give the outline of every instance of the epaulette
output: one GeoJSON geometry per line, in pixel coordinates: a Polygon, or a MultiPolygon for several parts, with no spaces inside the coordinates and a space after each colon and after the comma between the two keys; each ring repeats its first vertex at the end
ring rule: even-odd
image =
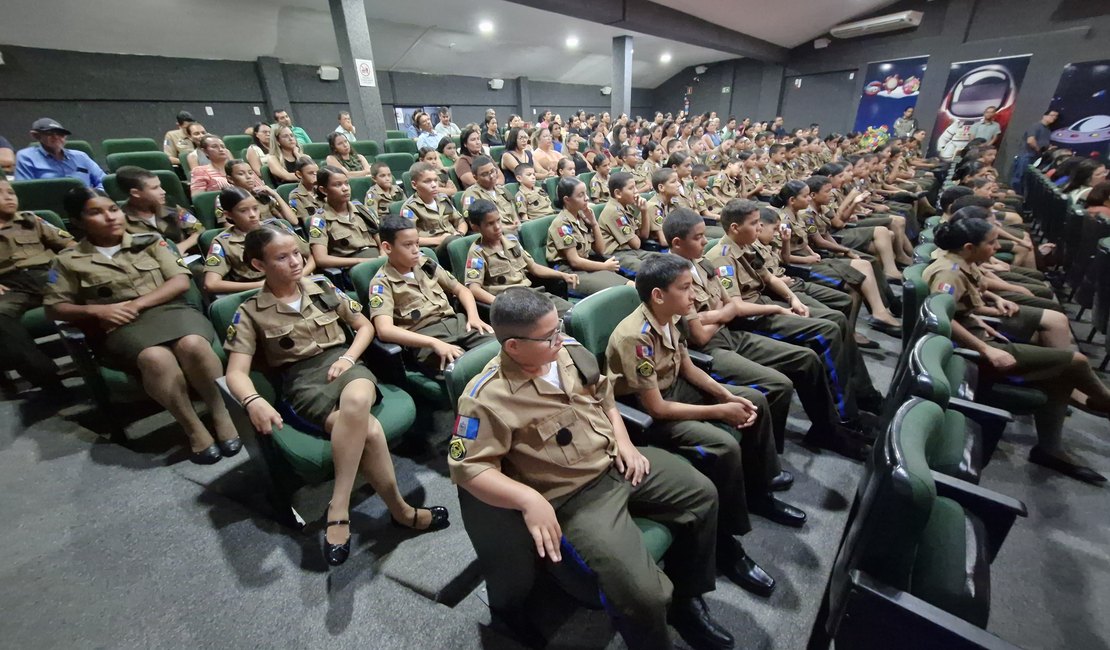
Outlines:
{"type": "Polygon", "coordinates": [[[709,278],[716,274],[716,267],[707,259],[703,257],[697,263],[701,268],[709,274],[709,278]]]}
{"type": "Polygon", "coordinates": [[[160,234],[154,233],[142,233],[132,235],[132,243],[131,250],[136,251],[144,249],[164,241],[160,234]]]}
{"type": "Polygon", "coordinates": [[[420,265],[422,270],[430,277],[434,276],[437,268],[437,264],[435,260],[431,258],[426,258],[420,265]]]}
{"type": "Polygon", "coordinates": [[[500,369],[500,364],[495,364],[479,376],[474,380],[471,388],[465,393],[470,397],[475,397],[481,389],[493,379],[500,369]]]}

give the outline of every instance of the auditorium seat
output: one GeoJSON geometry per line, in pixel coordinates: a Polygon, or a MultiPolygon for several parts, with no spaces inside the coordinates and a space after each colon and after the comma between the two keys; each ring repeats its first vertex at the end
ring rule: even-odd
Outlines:
{"type": "Polygon", "coordinates": [[[354,151],[366,157],[368,162],[373,162],[376,157],[381,153],[381,148],[377,141],[370,140],[359,140],[351,144],[354,151]]]}
{"type": "Polygon", "coordinates": [[[390,169],[394,178],[401,178],[402,174],[408,171],[415,162],[415,156],[411,153],[384,153],[376,157],[376,161],[386,164],[390,169]]]}
{"type": "Polygon", "coordinates": [[[162,146],[154,140],[149,138],[121,138],[117,139],[106,139],[102,141],[102,147],[106,158],[116,153],[141,152],[159,152],[163,151],[162,146]]]}
{"type": "Polygon", "coordinates": [[[86,187],[80,180],[73,178],[49,179],[12,181],[11,184],[17,196],[20,210],[50,210],[60,215],[66,214],[63,203],[65,195],[74,188],[86,187]]]}
{"type": "Polygon", "coordinates": [[[155,152],[144,151],[142,152],[131,152],[115,153],[107,155],[107,172],[115,173],[122,166],[135,166],[149,171],[164,170],[173,172],[174,168],[167,155],[160,151],[155,152]]]}
{"type": "Polygon", "coordinates": [[[384,144],[384,150],[386,154],[407,153],[415,156],[419,150],[415,141],[407,138],[401,139],[387,139],[384,144]]]}

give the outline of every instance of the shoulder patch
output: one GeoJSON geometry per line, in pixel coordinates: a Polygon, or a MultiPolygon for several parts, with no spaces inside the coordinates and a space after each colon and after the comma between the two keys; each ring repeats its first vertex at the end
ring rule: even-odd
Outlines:
{"type": "Polygon", "coordinates": [[[473,418],[466,416],[459,415],[456,419],[455,425],[453,431],[453,435],[458,438],[473,440],[477,438],[478,430],[480,426],[480,420],[477,418],[473,418]]]}

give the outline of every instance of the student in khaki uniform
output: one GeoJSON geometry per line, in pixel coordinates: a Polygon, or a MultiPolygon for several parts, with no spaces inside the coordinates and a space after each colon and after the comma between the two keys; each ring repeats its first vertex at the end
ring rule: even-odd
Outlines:
{"type": "Polygon", "coordinates": [[[599,153],[593,155],[593,168],[595,172],[594,176],[591,178],[588,190],[589,200],[594,203],[605,203],[610,197],[608,186],[611,166],[609,159],[603,154],[599,153]]]}
{"type": "Polygon", "coordinates": [[[196,121],[188,111],[182,111],[177,114],[177,129],[166,131],[163,141],[163,152],[169,157],[172,164],[182,165],[181,159],[194,150],[195,145],[188,135],[188,126],[196,121]]]}
{"type": "Polygon", "coordinates": [[[377,217],[379,222],[388,216],[391,203],[405,198],[404,193],[395,185],[391,170],[385,163],[376,162],[371,165],[371,175],[375,184],[369,188],[365,197],[364,203],[377,217]]]}
{"type": "Polygon", "coordinates": [[[723,209],[724,203],[709,189],[710,168],[705,165],[699,164],[692,167],[690,181],[688,186],[692,202],[695,207],[694,211],[701,215],[705,219],[716,222],[707,226],[707,236],[714,238],[724,237],[724,230],[719,225],[720,213],[723,209]]]}
{"type": "Polygon", "coordinates": [[[725,574],[743,588],[760,596],[770,596],[775,583],[746,553],[735,536],[750,533],[749,511],[784,525],[801,527],[807,518],[804,512],[777,499],[770,490],[773,479],[781,473],[766,397],[755,388],[719,384],[690,361],[683,336],[674,323],[693,308],[692,279],[688,263],[670,255],[654,254],[637,276],[636,289],[643,304],[621,321],[609,338],[606,354],[606,372],[617,398],[628,398],[654,418],[654,423],[638,443],[667,448],[687,458],[716,484],[720,500],[718,532],[718,555],[726,559],[725,574]]]}
{"type": "Polygon", "coordinates": [[[724,203],[733,198],[749,198],[740,195],[741,187],[741,176],[744,166],[743,160],[739,157],[730,159],[716,176],[714,183],[710,190],[720,208],[723,209],[724,203]]]}
{"type": "Polygon", "coordinates": [[[636,181],[628,172],[618,172],[611,175],[609,182],[611,198],[606,203],[597,219],[603,244],[602,255],[615,257],[620,263],[622,273],[634,277],[639,268],[651,252],[641,248],[645,240],[658,241],[661,235],[654,232],[654,222],[648,218],[651,213],[646,211],[646,204],[636,191],[636,181]]]}
{"type": "MultiPolygon", "coordinates": [[[[863,362],[842,314],[829,309],[827,318],[811,317],[810,308],[779,279],[766,270],[753,267],[744,251],[757,239],[759,227],[759,203],[745,200],[732,200],[726,206],[721,219],[726,228],[726,237],[712,247],[705,256],[717,270],[722,285],[731,299],[737,299],[738,320],[735,325],[749,331],[813,349],[822,360],[832,389],[840,421],[848,427],[858,427],[859,409],[855,388],[854,373],[863,362]]],[[[862,457],[867,451],[864,446],[844,438],[820,440],[818,445],[850,457],[862,457]]],[[[881,397],[868,391],[865,395],[867,410],[881,408],[881,397]]]]}
{"type": "Polygon", "coordinates": [[[605,258],[602,262],[590,257],[603,257],[603,240],[599,225],[594,218],[587,199],[585,184],[576,178],[566,178],[560,180],[557,186],[557,202],[562,208],[548,229],[545,251],[547,261],[558,271],[576,274],[579,278],[577,291],[584,295],[590,295],[609,287],[627,284],[627,280],[617,273],[621,263],[615,258],[605,258]]]}
{"type": "Polygon", "coordinates": [[[713,621],[702,595],[715,589],[717,498],[712,484],[688,464],[658,448],[633,446],[617,409],[609,380],[600,372],[592,354],[563,336],[555,308],[544,295],[514,287],[497,296],[491,314],[501,351],[467,386],[458,402],[459,418],[448,449],[451,479],[460,486],[460,506],[488,588],[493,620],[506,624],[528,645],[541,648],[545,641],[528,619],[530,613],[523,605],[535,582],[541,563],[582,562],[592,573],[628,647],[657,650],[673,648],[668,621],[693,648],[732,648],[733,636],[713,621]],[[644,515],[667,526],[676,535],[664,570],[651,559],[631,516],[644,515]]]}
{"type": "Polygon", "coordinates": [[[321,206],[308,223],[309,242],[312,255],[318,268],[349,268],[365,260],[379,257],[379,223],[375,215],[360,202],[352,201],[349,180],[343,170],[325,165],[317,175],[318,180],[315,190],[321,206]]]}
{"type": "Polygon", "coordinates": [[[434,247],[441,264],[450,264],[446,246],[456,238],[465,235],[468,231],[466,220],[455,209],[451,198],[440,192],[437,171],[427,163],[417,162],[410,169],[411,183],[415,191],[414,195],[405,200],[401,208],[401,216],[412,221],[420,234],[420,246],[434,247]]]}
{"type": "Polygon", "coordinates": [[[745,164],[740,176],[741,182],[738,197],[756,200],[768,195],[764,185],[762,165],[761,161],[764,155],[760,152],[751,152],[746,156],[742,154],[738,158],[745,164]]]}
{"type": "Polygon", "coordinates": [[[643,161],[638,168],[639,173],[637,179],[638,183],[642,179],[650,181],[653,174],[657,171],[663,168],[663,161],[665,157],[663,148],[656,141],[649,141],[643,145],[642,152],[643,161]]]}
{"type": "Polygon", "coordinates": [[[678,184],[677,193],[672,201],[675,207],[685,207],[699,213],[700,210],[695,202],[692,194],[690,181],[695,160],[692,156],[684,152],[676,151],[669,156],[666,166],[676,171],[678,184]]]}
{"type": "Polygon", "coordinates": [[[236,312],[227,330],[225,348],[228,353],[227,381],[229,389],[245,409],[257,431],[265,436],[283,427],[285,420],[331,441],[335,477],[323,545],[328,565],[340,565],[349,557],[351,539],[349,513],[350,496],[359,469],[385,503],[395,524],[423,531],[444,529],[448,524],[448,513],[445,507],[416,508],[408,504],[399,491],[384,431],[370,411],[378,398],[375,376],[359,359],[374,337],[374,328],[357,303],[321,276],[307,278],[296,235],[271,226],[260,226],[246,236],[245,259],[258,275],[265,278],[260,291],[245,301],[236,312]],[[256,355],[261,357],[262,365],[280,374],[281,400],[273,405],[258,393],[249,375],[256,355]],[[349,343],[344,325],[356,333],[349,343]]]}
{"type": "Polygon", "coordinates": [[[21,323],[22,316],[28,311],[41,305],[46,288],[50,265],[56,254],[77,244],[71,235],[32,213],[18,210],[18,199],[10,182],[0,175],[0,340],[0,371],[15,370],[35,386],[55,394],[63,389],[55,362],[37,347],[34,340],[21,323]]]}
{"type": "Polygon", "coordinates": [[[78,187],[67,194],[63,203],[72,222],[78,224],[87,236],[77,246],[65,250],[53,261],[44,300],[49,318],[76,323],[84,330],[88,341],[101,363],[139,376],[148,395],[165,408],[183,428],[192,450],[191,461],[200,464],[210,464],[237,453],[242,445],[214,381],[224,373],[220,362],[210,346],[216,335],[206,317],[182,298],[190,286],[190,273],[184,263],[158,234],[130,235],[124,228],[125,217],[116,203],[103,192],[78,187]],[[188,388],[192,388],[206,404],[215,424],[215,441],[194,410],[188,388]]]}
{"type": "Polygon", "coordinates": [[[646,201],[641,211],[643,221],[650,227],[651,233],[650,237],[663,247],[667,245],[662,232],[662,226],[667,215],[681,205],[679,199],[680,185],[677,172],[673,167],[665,167],[652,175],[652,188],[655,194],[646,201]]]}
{"type": "Polygon", "coordinates": [[[246,257],[244,248],[247,234],[265,225],[280,229],[294,236],[298,244],[298,249],[303,258],[301,262],[305,277],[311,275],[315,268],[315,260],[311,257],[309,244],[299,237],[286,222],[276,219],[261,220],[258,201],[252,194],[241,188],[235,187],[223,190],[219,198],[220,203],[228,207],[226,214],[230,225],[213,239],[206,254],[204,265],[203,289],[210,294],[227,294],[262,287],[263,274],[250,265],[246,257]]]}
{"type": "Polygon", "coordinates": [[[629,174],[635,179],[637,192],[645,192],[650,191],[650,174],[646,174],[643,168],[639,153],[636,147],[626,145],[619,148],[619,158],[622,164],[616,171],[629,174]]]}
{"type": "Polygon", "coordinates": [[[462,197],[463,215],[469,219],[469,208],[476,200],[484,200],[493,203],[500,217],[502,228],[511,233],[515,233],[519,228],[521,219],[527,216],[526,211],[519,208],[525,203],[521,194],[511,195],[506,191],[504,186],[496,186],[497,168],[492,159],[486,156],[480,156],[474,160],[473,168],[476,182],[465,190],[462,197]]]}
{"type": "Polygon", "coordinates": [[[551,199],[535,186],[536,180],[534,169],[529,163],[521,163],[514,171],[520,188],[515,198],[518,211],[523,213],[523,219],[529,219],[540,218],[548,216],[555,212],[551,199]]]}
{"type": "Polygon", "coordinates": [[[785,169],[783,165],[785,161],[785,146],[780,144],[774,144],[768,150],[769,161],[764,166],[762,177],[764,185],[763,194],[772,195],[777,194],[781,188],[789,179],[785,169]]]}
{"type": "Polygon", "coordinates": [[[808,347],[789,343],[731,327],[739,312],[737,301],[729,297],[714,266],[701,255],[707,242],[704,222],[690,210],[678,209],[668,216],[663,228],[670,242],[670,252],[690,262],[695,307],[679,323],[691,348],[710,354],[714,358],[713,372],[730,383],[741,385],[755,385],[766,391],[779,453],[784,450],[784,437],[791,396],[795,390],[812,424],[806,438],[809,444],[837,435],[836,424],[839,420],[827,374],[818,354],[808,347]]]}
{"type": "Polygon", "coordinates": [[[935,244],[946,252],[930,264],[923,274],[931,292],[951,293],[956,302],[956,312],[952,324],[953,343],[979,353],[980,382],[988,384],[1009,379],[1020,378],[1022,384],[1044,391],[1048,396],[1048,404],[1034,413],[1038,442],[1030,451],[1029,460],[1082,481],[1097,483],[1106,482],[1105,477],[1082,464],[1066,451],[1062,443],[1063,429],[1069,403],[1102,415],[1110,414],[1110,391],[1095,375],[1086,356],[1073,350],[1011,342],[1037,332],[1038,324],[1002,300],[982,288],[982,276],[975,266],[989,260],[997,251],[997,232],[985,220],[954,215],[951,221],[942,224],[935,230],[935,244]],[[997,329],[980,320],[979,315],[1002,316],[1002,322],[997,329]]]}
{"type": "Polygon", "coordinates": [[[382,246],[388,260],[370,282],[369,303],[371,317],[381,340],[398,344],[409,349],[426,372],[437,377],[445,367],[464,352],[488,341],[492,328],[479,318],[473,295],[434,260],[424,257],[420,251],[419,235],[412,221],[403,217],[389,217],[383,223],[381,229],[382,246]],[[447,292],[455,294],[466,313],[457,314],[448,303],[447,292]]]}
{"type": "MultiPolygon", "coordinates": [[[[300,224],[297,214],[277,192],[276,190],[265,185],[244,160],[233,160],[226,163],[227,177],[232,186],[240,188],[252,194],[256,199],[259,205],[260,215],[263,220],[272,219],[282,219],[294,225],[300,224]]],[[[220,223],[226,223],[225,209],[218,197],[216,203],[216,212],[220,223]]]]}
{"type": "Polygon", "coordinates": [[[294,173],[298,180],[298,185],[289,192],[288,199],[288,204],[295,214],[297,219],[296,223],[307,226],[309,220],[322,205],[315,191],[319,167],[314,160],[305,155],[298,159],[294,168],[294,173]]]}
{"type": "MultiPolygon", "coordinates": [[[[529,274],[542,279],[564,280],[571,289],[577,286],[578,278],[575,274],[561,272],[536,263],[528,252],[524,250],[515,234],[504,233],[502,220],[496,206],[488,200],[478,199],[467,207],[467,216],[472,231],[480,233],[479,239],[472,244],[468,252],[464,283],[480,304],[491,305],[498,294],[513,286],[532,287],[529,274]]],[[[571,307],[571,303],[559,296],[547,295],[555,305],[561,318],[571,307]]],[[[543,287],[534,289],[546,293],[543,287]]]]}
{"type": "Polygon", "coordinates": [[[130,234],[156,233],[175,244],[179,252],[184,255],[194,251],[205,226],[189,211],[180,207],[169,208],[166,204],[166,194],[158,177],[151,172],[134,166],[122,166],[115,172],[119,188],[128,193],[128,199],[121,207],[126,217],[126,229],[130,234]]]}

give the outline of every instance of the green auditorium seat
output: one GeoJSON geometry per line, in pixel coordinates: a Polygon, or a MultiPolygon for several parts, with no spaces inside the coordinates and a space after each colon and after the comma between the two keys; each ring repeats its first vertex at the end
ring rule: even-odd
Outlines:
{"type": "MultiPolygon", "coordinates": [[[[220,378],[219,383],[252,467],[261,478],[281,522],[294,525],[300,519],[292,509],[292,496],[301,485],[321,483],[333,479],[334,471],[330,441],[311,432],[303,431],[288,423],[268,436],[257,434],[245,412],[226,387],[225,378],[220,378]]],[[[381,399],[370,411],[381,424],[390,447],[399,443],[411,428],[416,418],[416,407],[411,397],[399,388],[387,383],[379,383],[378,388],[381,399]]],[[[219,298],[210,307],[209,316],[221,341],[239,305],[258,291],[252,290],[219,298]]],[[[269,402],[276,405],[281,398],[276,375],[252,370],[251,377],[256,389],[269,402]]]]}
{"type": "Polygon", "coordinates": [[[389,204],[388,211],[390,215],[395,216],[400,216],[402,206],[404,202],[403,200],[399,201],[394,201],[389,204]]]}
{"type": "Polygon", "coordinates": [[[927,266],[933,261],[931,256],[939,248],[933,243],[921,243],[913,249],[913,260],[915,264],[922,264],[927,266]]]}
{"type": "Polygon", "coordinates": [[[589,188],[590,183],[595,176],[595,172],[590,171],[577,175],[578,179],[581,181],[589,188]]]}
{"type": "Polygon", "coordinates": [[[464,193],[463,189],[455,192],[452,196],[452,203],[455,209],[461,214],[465,216],[463,208],[462,200],[464,193]]]}
{"type": "Polygon", "coordinates": [[[135,166],[149,171],[164,170],[173,172],[174,168],[167,155],[160,151],[143,151],[141,152],[130,152],[114,153],[107,156],[107,171],[114,173],[122,166],[135,166]]]}
{"type": "Polygon", "coordinates": [[[159,143],[152,139],[146,138],[123,138],[121,139],[106,139],[102,141],[102,147],[106,158],[116,153],[139,152],[159,152],[163,151],[162,147],[159,143]]]}
{"type": "Polygon", "coordinates": [[[90,142],[83,140],[77,140],[67,139],[65,146],[66,149],[71,149],[81,151],[87,154],[91,158],[96,159],[90,142]]]}
{"type": "MultiPolygon", "coordinates": [[[[288,202],[289,196],[292,190],[296,188],[301,183],[285,183],[280,185],[276,188],[276,192],[284,201],[288,202]]],[[[352,190],[352,199],[358,199],[355,195],[352,190]]]]}
{"type": "Polygon", "coordinates": [[[307,143],[300,146],[301,147],[303,154],[311,158],[322,165],[327,157],[330,153],[330,146],[326,143],[307,143]]]}
{"type": "Polygon", "coordinates": [[[404,139],[408,138],[407,132],[403,130],[386,130],[386,139],[404,139]]]}
{"type": "Polygon", "coordinates": [[[448,254],[451,264],[451,272],[459,281],[464,282],[466,261],[469,249],[473,242],[477,240],[480,235],[476,234],[472,234],[457,238],[449,243],[447,249],[448,254]]]}
{"type": "Polygon", "coordinates": [[[216,201],[220,193],[216,191],[200,192],[193,196],[193,205],[195,209],[194,214],[207,229],[217,228],[218,220],[216,210],[216,201]]]}
{"type": "Polygon", "coordinates": [[[376,157],[376,162],[381,162],[389,166],[394,178],[401,178],[402,174],[408,171],[415,162],[415,156],[411,153],[401,152],[403,153],[390,153],[386,152],[376,157]]]}
{"type": "Polygon", "coordinates": [[[928,229],[933,230],[942,223],[942,217],[939,215],[935,215],[925,219],[923,223],[924,228],[928,229]]]}
{"type": "Polygon", "coordinates": [[[592,212],[594,216],[595,220],[600,218],[600,215],[604,208],[607,202],[602,202],[598,203],[591,203],[590,206],[592,212]]]}
{"type": "Polygon", "coordinates": [[[363,202],[369,189],[376,183],[373,178],[367,176],[365,177],[350,177],[349,182],[352,200],[363,202]]]}
{"type": "Polygon", "coordinates": [[[411,181],[411,172],[407,170],[401,173],[401,186],[405,196],[410,198],[414,193],[415,191],[412,186],[411,181]]]}
{"type": "Polygon", "coordinates": [[[369,140],[359,140],[351,144],[353,149],[353,150],[367,158],[368,162],[374,162],[374,160],[381,152],[381,148],[377,141],[369,140]]]}
{"type": "Polygon", "coordinates": [[[544,181],[543,188],[554,205],[557,194],[558,177],[550,177],[544,181]]]}
{"type": "Polygon", "coordinates": [[[223,136],[222,139],[227,149],[236,157],[242,157],[243,153],[249,146],[253,144],[253,136],[246,134],[233,134],[223,136]]]}
{"type": "Polygon", "coordinates": [[[74,188],[86,187],[80,180],[73,178],[59,178],[55,179],[26,180],[10,182],[17,196],[20,210],[49,210],[61,215],[66,215],[63,202],[66,194],[74,188]]]}
{"type": "Polygon", "coordinates": [[[944,412],[938,405],[916,398],[903,404],[869,460],[852,509],[853,514],[841,545],[809,647],[820,648],[834,641],[836,648],[874,648],[893,647],[912,650],[932,648],[1014,648],[985,630],[989,620],[991,565],[1017,517],[1028,514],[1022,502],[935,471],[929,465],[929,451],[943,434],[944,412]]]}
{"type": "Polygon", "coordinates": [[[501,159],[505,151],[506,147],[504,146],[494,146],[490,148],[490,156],[500,168],[501,159]]]}
{"type": "Polygon", "coordinates": [[[518,232],[521,244],[529,253],[538,264],[550,266],[546,258],[546,246],[548,230],[557,215],[552,215],[545,217],[524,221],[518,232]]]}
{"type": "Polygon", "coordinates": [[[398,139],[387,139],[384,143],[384,150],[386,154],[408,153],[415,156],[419,151],[417,144],[414,140],[406,138],[400,138],[398,139]]]}

